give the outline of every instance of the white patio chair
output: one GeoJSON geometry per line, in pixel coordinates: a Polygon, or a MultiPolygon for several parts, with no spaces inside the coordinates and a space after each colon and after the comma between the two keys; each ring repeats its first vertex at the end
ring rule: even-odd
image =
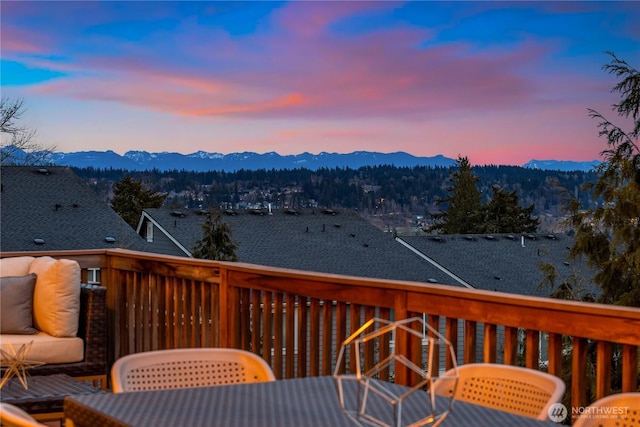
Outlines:
{"type": "Polygon", "coordinates": [[[9,403],[1,402],[0,405],[0,424],[4,427],[46,427],[45,424],[40,423],[25,411],[18,407],[9,403]]]}
{"type": "Polygon", "coordinates": [[[262,358],[255,354],[244,350],[224,348],[191,348],[181,349],[160,350],[131,354],[120,358],[113,364],[111,372],[112,388],[114,393],[149,390],[198,387],[255,382],[273,381],[276,379],[271,368],[262,358]]]}
{"type": "Polygon", "coordinates": [[[635,427],[640,427],[640,392],[629,392],[609,395],[594,402],[583,411],[583,416],[574,420],[573,427],[612,427],[616,426],[635,427]]]}
{"type": "MultiPolygon", "coordinates": [[[[456,388],[454,381],[444,379],[434,382],[434,389],[437,394],[449,397],[453,396],[454,400],[464,401],[540,420],[548,420],[548,409],[554,404],[561,401],[566,387],[563,381],[558,377],[536,370],[521,367],[490,363],[472,363],[458,366],[458,382],[456,388]]],[[[454,370],[449,370],[442,376],[455,376],[454,370]]]]}

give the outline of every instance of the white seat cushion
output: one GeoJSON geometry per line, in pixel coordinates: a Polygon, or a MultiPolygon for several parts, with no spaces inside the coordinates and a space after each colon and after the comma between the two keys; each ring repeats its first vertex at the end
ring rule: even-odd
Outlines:
{"type": "Polygon", "coordinates": [[[26,357],[27,360],[42,362],[49,364],[68,363],[81,362],[84,357],[83,353],[84,347],[82,339],[75,337],[63,338],[53,337],[43,332],[39,332],[34,335],[26,335],[4,334],[0,335],[0,348],[11,355],[10,343],[14,350],[18,351],[21,345],[34,341],[26,357]]]}

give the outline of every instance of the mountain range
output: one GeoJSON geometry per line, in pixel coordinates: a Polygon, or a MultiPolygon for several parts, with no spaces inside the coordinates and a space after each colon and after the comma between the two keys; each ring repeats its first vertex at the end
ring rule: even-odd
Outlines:
{"type": "MultiPolygon", "coordinates": [[[[398,167],[414,167],[418,166],[441,167],[449,167],[456,164],[456,160],[439,155],[428,157],[415,156],[404,152],[382,153],[378,152],[360,151],[345,154],[322,152],[318,154],[305,153],[294,155],[283,155],[273,152],[261,154],[253,152],[244,152],[225,154],[200,151],[189,154],[170,152],[151,153],[144,151],[128,151],[123,156],[109,149],[108,151],[53,152],[46,156],[48,164],[85,168],[89,167],[121,169],[135,171],[156,169],[162,171],[170,170],[209,171],[213,170],[231,172],[239,170],[280,169],[301,169],[317,170],[323,168],[348,168],[357,169],[364,166],[392,165],[398,167]]],[[[570,171],[590,171],[599,161],[585,162],[550,160],[532,160],[521,166],[534,169],[570,171]]],[[[11,155],[19,158],[20,150],[14,150],[11,155]]]]}

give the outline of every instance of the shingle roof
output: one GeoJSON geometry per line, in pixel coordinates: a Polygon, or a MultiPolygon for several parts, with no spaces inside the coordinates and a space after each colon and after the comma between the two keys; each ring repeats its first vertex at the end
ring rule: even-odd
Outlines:
{"type": "Polygon", "coordinates": [[[547,296],[551,293],[549,289],[537,289],[544,275],[538,265],[551,262],[565,279],[574,273],[588,280],[592,273],[580,262],[569,259],[569,249],[573,244],[573,238],[564,234],[534,234],[454,235],[402,236],[401,239],[445,268],[453,272],[475,288],[528,295],[547,296]]]}
{"type": "Polygon", "coordinates": [[[117,247],[138,250],[148,250],[146,243],[128,224],[107,205],[78,177],[68,167],[1,166],[0,171],[1,192],[0,205],[1,218],[0,229],[1,233],[0,250],[5,251],[60,250],[111,248],[117,247]],[[45,244],[36,244],[33,239],[42,239],[45,244]],[[116,239],[112,242],[105,241],[109,237],[116,239]]]}
{"type": "MultiPolygon", "coordinates": [[[[246,211],[237,211],[236,215],[223,214],[223,219],[232,229],[232,239],[238,246],[236,252],[240,262],[325,273],[398,280],[426,282],[432,279],[439,283],[457,285],[451,278],[396,242],[391,234],[383,232],[353,212],[346,210],[327,212],[320,209],[299,211],[273,210],[271,215],[264,213],[260,215],[246,211]]],[[[204,216],[193,210],[146,209],[144,214],[149,216],[190,251],[197,241],[202,238],[204,216]]]]}

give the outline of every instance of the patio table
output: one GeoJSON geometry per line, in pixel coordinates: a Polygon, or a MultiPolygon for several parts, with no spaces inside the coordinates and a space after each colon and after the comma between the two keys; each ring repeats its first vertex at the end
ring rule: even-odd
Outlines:
{"type": "Polygon", "coordinates": [[[65,396],[84,394],[99,394],[105,392],[84,381],[78,380],[64,374],[56,374],[45,376],[31,376],[27,377],[28,389],[24,388],[17,378],[13,378],[0,390],[0,400],[17,406],[29,413],[35,418],[41,421],[59,419],[63,418],[63,404],[65,396]]]}
{"type": "MultiPolygon", "coordinates": [[[[135,392],[99,395],[73,396],[65,398],[64,409],[68,427],[119,427],[206,426],[253,427],[257,426],[298,427],[312,426],[353,427],[354,423],[340,408],[335,379],[329,376],[324,376],[259,383],[197,388],[135,392]]],[[[453,409],[440,425],[444,427],[488,426],[493,427],[550,427],[558,425],[549,421],[540,421],[459,401],[454,403],[453,409]]],[[[402,411],[424,410],[413,402],[407,401],[402,411]]],[[[371,409],[389,415],[393,411],[388,407],[377,407],[371,409]]]]}

